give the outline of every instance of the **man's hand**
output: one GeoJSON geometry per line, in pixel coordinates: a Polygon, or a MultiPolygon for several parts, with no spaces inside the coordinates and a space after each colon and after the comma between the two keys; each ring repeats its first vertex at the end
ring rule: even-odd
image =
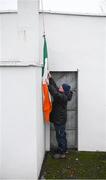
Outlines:
{"type": "Polygon", "coordinates": [[[49,80],[47,79],[45,80],[47,85],[49,85],[49,80]]]}
{"type": "Polygon", "coordinates": [[[48,79],[52,77],[50,73],[48,73],[48,79]]]}

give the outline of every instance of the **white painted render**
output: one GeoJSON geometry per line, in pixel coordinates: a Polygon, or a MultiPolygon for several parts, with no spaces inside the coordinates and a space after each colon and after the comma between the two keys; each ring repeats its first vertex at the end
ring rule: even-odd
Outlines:
{"type": "Polygon", "coordinates": [[[45,151],[44,136],[44,124],[42,112],[38,110],[42,109],[42,88],[40,78],[41,80],[41,69],[33,67],[1,67],[0,70],[0,99],[1,100],[0,107],[0,136],[1,141],[0,142],[0,165],[1,163],[0,172],[0,179],[36,179],[39,175],[44,156],[45,151]]]}
{"type": "Polygon", "coordinates": [[[58,12],[56,11],[60,12],[67,13],[65,12],[70,13],[77,13],[82,14],[86,13],[93,14],[106,14],[106,1],[104,0],[44,0],[40,0],[41,2],[40,9],[42,9],[42,1],[43,3],[43,7],[44,11],[48,11],[49,9],[49,11],[58,12]]]}
{"type": "MultiPolygon", "coordinates": [[[[106,95],[106,50],[106,17],[97,17],[68,15],[64,15],[45,13],[45,26],[47,37],[49,57],[49,71],[78,71],[78,150],[87,151],[106,151],[106,95]]],[[[42,32],[42,13],[40,16],[40,29],[42,32]]]]}
{"type": "Polygon", "coordinates": [[[10,178],[8,179],[17,178],[27,178],[36,177],[36,173],[37,165],[36,156],[35,156],[37,148],[36,139],[36,128],[37,128],[35,123],[36,119],[36,115],[37,109],[35,108],[36,106],[35,91],[35,81],[36,75],[35,70],[36,69],[32,68],[25,70],[25,68],[11,68],[7,68],[3,67],[5,68],[0,68],[1,76],[0,75],[1,85],[1,102],[2,106],[1,115],[1,125],[2,151],[2,164],[0,174],[0,178],[10,178]]]}
{"type": "Polygon", "coordinates": [[[19,0],[18,3],[18,12],[2,13],[0,15],[0,24],[2,28],[0,28],[0,33],[2,34],[1,39],[2,48],[1,49],[0,64],[8,64],[9,62],[17,65],[24,64],[39,64],[39,39],[38,41],[39,35],[39,23],[38,4],[38,0],[19,0]]]}
{"type": "Polygon", "coordinates": [[[39,21],[38,4],[38,0],[18,0],[18,12],[10,12],[0,13],[0,179],[37,179],[39,175],[44,157],[45,151],[45,124],[43,119],[42,102],[42,94],[41,67],[39,59],[39,21]]]}

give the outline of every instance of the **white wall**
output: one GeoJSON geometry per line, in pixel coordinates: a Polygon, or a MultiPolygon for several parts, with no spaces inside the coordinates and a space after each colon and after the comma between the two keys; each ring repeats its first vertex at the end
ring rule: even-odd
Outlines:
{"type": "MultiPolygon", "coordinates": [[[[105,76],[106,68],[105,64],[106,58],[106,46],[105,42],[106,32],[106,17],[75,16],[69,15],[49,14],[45,14],[45,22],[47,38],[48,45],[49,59],[49,69],[52,71],[78,71],[78,150],[93,151],[106,151],[106,123],[105,119],[106,107],[106,101],[105,96],[106,88],[105,90],[106,80],[105,76]]],[[[42,13],[40,16],[40,22],[41,34],[42,32],[42,13]]]]}
{"type": "Polygon", "coordinates": [[[36,133],[37,149],[37,173],[38,177],[41,169],[41,168],[45,153],[46,148],[45,141],[45,122],[43,118],[43,114],[42,99],[42,83],[41,78],[42,72],[40,68],[37,68],[36,71],[36,78],[35,82],[36,84],[35,88],[36,100],[36,107],[34,107],[36,110],[36,117],[35,121],[37,129],[36,128],[36,133]]]}
{"type": "Polygon", "coordinates": [[[22,64],[38,64],[39,62],[39,45],[38,40],[39,36],[39,23],[38,4],[38,0],[18,0],[18,8],[17,12],[13,13],[1,13],[0,16],[0,33],[2,34],[1,43],[1,48],[0,61],[4,61],[5,62],[0,62],[0,64],[7,64],[12,61],[12,63],[17,65],[22,64]]]}
{"type": "MultiPolygon", "coordinates": [[[[1,36],[1,27],[0,30],[0,58],[1,56],[1,39],[2,41],[1,36]]],[[[0,17],[0,28],[1,26],[1,15],[0,17]]]]}
{"type": "Polygon", "coordinates": [[[41,74],[41,68],[33,67],[2,67],[0,70],[0,82],[1,86],[0,91],[0,120],[0,135],[1,133],[0,139],[3,141],[0,141],[0,162],[1,166],[0,171],[0,178],[9,179],[36,179],[39,175],[44,157],[45,150],[44,137],[44,125],[42,109],[42,97],[41,74]]]}
{"type": "Polygon", "coordinates": [[[34,101],[36,95],[35,92],[35,69],[33,68],[28,69],[22,68],[0,68],[1,76],[1,102],[2,106],[1,117],[2,128],[1,132],[2,144],[2,165],[0,173],[0,178],[34,178],[36,177],[36,171],[37,167],[36,156],[36,126],[35,122],[36,118],[36,101],[34,101]]]}
{"type": "Polygon", "coordinates": [[[44,132],[45,124],[43,120],[42,103],[42,90],[41,71],[41,67],[39,63],[39,23],[38,4],[38,0],[18,0],[18,13],[1,13],[0,16],[0,81],[0,179],[37,179],[39,175],[45,152],[45,137],[44,132]]]}

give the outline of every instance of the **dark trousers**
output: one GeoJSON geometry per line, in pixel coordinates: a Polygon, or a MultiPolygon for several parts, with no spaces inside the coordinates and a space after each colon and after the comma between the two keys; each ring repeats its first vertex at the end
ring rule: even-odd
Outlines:
{"type": "Polygon", "coordinates": [[[67,151],[67,142],[65,129],[65,125],[59,124],[54,124],[55,129],[56,133],[56,138],[58,145],[58,153],[63,154],[67,151]]]}

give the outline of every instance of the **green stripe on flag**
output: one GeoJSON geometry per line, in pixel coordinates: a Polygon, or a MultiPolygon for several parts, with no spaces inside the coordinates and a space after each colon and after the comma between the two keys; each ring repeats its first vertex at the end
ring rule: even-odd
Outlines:
{"type": "Polygon", "coordinates": [[[48,58],[47,46],[46,39],[44,36],[44,42],[43,55],[43,59],[48,58]]]}

